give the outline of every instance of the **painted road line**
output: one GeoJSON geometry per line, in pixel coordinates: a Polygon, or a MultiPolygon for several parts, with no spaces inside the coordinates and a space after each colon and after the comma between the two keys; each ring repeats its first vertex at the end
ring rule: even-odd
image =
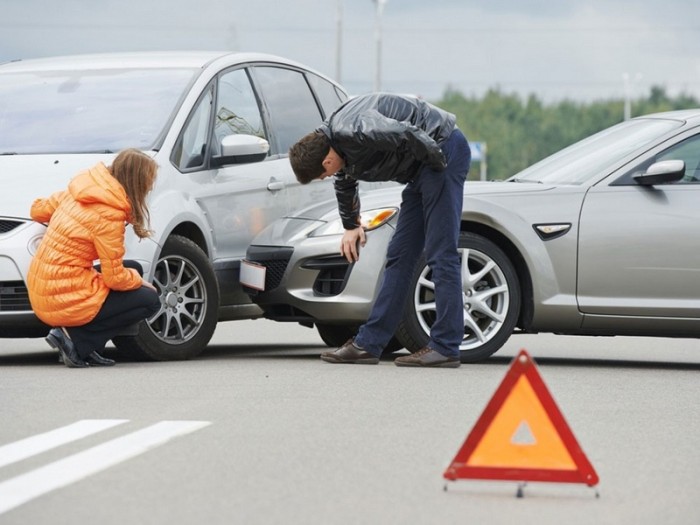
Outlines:
{"type": "MultiPolygon", "coordinates": [[[[212,424],[206,421],[163,421],[151,426],[97,446],[0,483],[0,515],[37,497],[75,482],[160,446],[176,437],[196,431],[212,424]]],[[[81,498],[76,493],[74,501],[79,502],[81,498]]]]}
{"type": "Polygon", "coordinates": [[[0,447],[0,468],[38,454],[97,433],[129,421],[124,419],[110,419],[108,420],[81,420],[69,425],[8,444],[0,447]]]}

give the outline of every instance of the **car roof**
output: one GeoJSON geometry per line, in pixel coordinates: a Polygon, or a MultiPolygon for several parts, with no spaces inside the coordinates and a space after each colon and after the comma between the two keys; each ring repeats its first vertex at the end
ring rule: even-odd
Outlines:
{"type": "Polygon", "coordinates": [[[260,53],[213,51],[161,51],[159,52],[141,52],[86,54],[15,60],[0,64],[0,73],[31,71],[54,71],[82,69],[103,69],[126,68],[132,69],[145,68],[202,68],[218,58],[230,63],[265,62],[273,61],[299,67],[305,67],[300,64],[284,58],[272,55],[260,53]]]}
{"type": "Polygon", "coordinates": [[[681,120],[695,123],[700,120],[700,109],[697,108],[690,109],[678,110],[655,113],[646,115],[641,115],[634,118],[639,119],[657,118],[681,120]]]}

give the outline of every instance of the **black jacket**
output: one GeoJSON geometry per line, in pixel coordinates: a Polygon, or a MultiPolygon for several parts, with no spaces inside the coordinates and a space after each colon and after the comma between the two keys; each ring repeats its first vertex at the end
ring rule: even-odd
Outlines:
{"type": "Polygon", "coordinates": [[[358,181],[395,181],[406,184],[414,179],[425,165],[439,172],[445,167],[445,159],[440,146],[449,136],[455,127],[455,116],[415,97],[386,94],[370,94],[351,99],[336,110],[319,129],[329,138],[332,147],[345,161],[345,168],[335,175],[334,183],[341,218],[346,229],[355,229],[359,223],[360,204],[358,192],[358,181]]]}

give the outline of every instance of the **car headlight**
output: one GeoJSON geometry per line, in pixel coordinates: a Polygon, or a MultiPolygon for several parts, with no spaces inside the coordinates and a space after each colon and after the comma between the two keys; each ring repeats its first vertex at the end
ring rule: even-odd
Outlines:
{"type": "Polygon", "coordinates": [[[43,233],[39,235],[36,235],[30,239],[27,245],[27,248],[32,258],[36,253],[43,238],[44,234],[43,233]]]}
{"type": "MultiPolygon", "coordinates": [[[[367,232],[378,228],[389,222],[398,212],[398,208],[382,208],[365,211],[362,212],[361,219],[361,225],[367,232]]],[[[308,237],[315,237],[335,235],[342,235],[345,231],[340,217],[324,224],[311,232],[308,237]]]]}

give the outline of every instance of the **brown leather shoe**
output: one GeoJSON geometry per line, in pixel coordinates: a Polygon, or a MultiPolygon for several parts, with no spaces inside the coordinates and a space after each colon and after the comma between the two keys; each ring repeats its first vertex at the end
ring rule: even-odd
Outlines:
{"type": "Polygon", "coordinates": [[[379,358],[368,353],[354,345],[353,339],[349,339],[343,346],[332,352],[323,352],[321,355],[321,359],[330,363],[355,364],[376,364],[379,362],[379,358]]]}
{"type": "Polygon", "coordinates": [[[393,362],[396,366],[419,367],[457,368],[461,365],[459,357],[447,357],[428,347],[425,347],[410,355],[399,357],[393,362]]]}

